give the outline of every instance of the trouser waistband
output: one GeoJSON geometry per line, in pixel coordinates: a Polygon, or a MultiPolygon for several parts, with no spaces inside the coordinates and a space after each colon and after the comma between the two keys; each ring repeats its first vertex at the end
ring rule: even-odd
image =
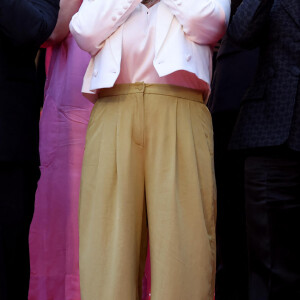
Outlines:
{"type": "Polygon", "coordinates": [[[113,96],[133,94],[139,93],[148,94],[156,94],[176,97],[199,102],[204,103],[203,97],[203,93],[197,90],[184,87],[177,86],[164,84],[149,84],[141,82],[130,84],[123,84],[115,85],[114,87],[110,88],[101,89],[98,94],[98,99],[109,96],[113,96]]]}

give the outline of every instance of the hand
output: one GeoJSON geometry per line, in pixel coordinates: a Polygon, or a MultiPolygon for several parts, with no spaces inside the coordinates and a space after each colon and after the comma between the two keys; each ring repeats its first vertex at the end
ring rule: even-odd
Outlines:
{"type": "Polygon", "coordinates": [[[69,32],[69,24],[73,15],[77,12],[82,2],[82,0],[60,0],[60,8],[57,23],[55,28],[51,35],[47,41],[47,46],[52,45],[54,45],[61,42],[68,36],[69,32]]]}

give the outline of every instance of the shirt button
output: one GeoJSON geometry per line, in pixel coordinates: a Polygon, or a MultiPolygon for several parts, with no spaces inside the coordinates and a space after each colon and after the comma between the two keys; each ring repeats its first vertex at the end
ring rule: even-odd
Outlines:
{"type": "Polygon", "coordinates": [[[186,61],[189,62],[191,59],[192,57],[189,53],[186,57],[186,61]]]}
{"type": "Polygon", "coordinates": [[[112,18],[112,21],[116,21],[117,19],[116,15],[115,17],[114,15],[112,18]]]}
{"type": "Polygon", "coordinates": [[[98,74],[98,70],[94,70],[93,75],[95,78],[98,74]]]}
{"type": "Polygon", "coordinates": [[[118,15],[122,15],[123,13],[124,12],[120,11],[119,10],[118,15]]]}

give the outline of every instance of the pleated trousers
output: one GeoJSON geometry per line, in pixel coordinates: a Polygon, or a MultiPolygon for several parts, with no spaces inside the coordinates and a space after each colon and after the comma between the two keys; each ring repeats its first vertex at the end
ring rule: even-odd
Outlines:
{"type": "Polygon", "coordinates": [[[143,274],[149,233],[151,264],[151,300],[212,300],[214,292],[215,262],[215,236],[216,198],[213,159],[213,134],[210,114],[203,101],[201,92],[176,86],[136,83],[101,90],[98,100],[93,108],[88,128],[81,183],[79,218],[80,246],[80,275],[82,300],[133,300],[141,298],[141,281],[143,274]]]}

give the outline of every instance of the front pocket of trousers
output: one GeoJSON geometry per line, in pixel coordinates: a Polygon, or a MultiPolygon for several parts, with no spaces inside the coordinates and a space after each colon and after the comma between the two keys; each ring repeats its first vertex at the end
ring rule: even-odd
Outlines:
{"type": "Polygon", "coordinates": [[[86,140],[84,159],[84,164],[93,165],[98,165],[100,157],[111,148],[112,149],[115,145],[117,137],[117,130],[119,119],[119,105],[118,96],[108,97],[102,98],[96,102],[92,110],[87,131],[86,140]]]}
{"type": "Polygon", "coordinates": [[[213,133],[213,129],[211,115],[208,109],[205,104],[200,104],[200,115],[202,128],[206,139],[208,149],[211,155],[215,154],[214,153],[213,133]]]}

